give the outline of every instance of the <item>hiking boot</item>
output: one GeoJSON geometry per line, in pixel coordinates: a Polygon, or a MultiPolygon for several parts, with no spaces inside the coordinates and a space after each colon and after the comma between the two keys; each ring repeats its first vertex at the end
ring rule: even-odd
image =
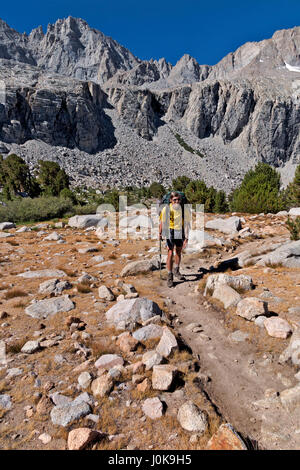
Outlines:
{"type": "Polygon", "coordinates": [[[173,285],[173,273],[168,273],[167,281],[167,285],[169,288],[173,287],[174,283],[173,285]]]}
{"type": "Polygon", "coordinates": [[[180,267],[176,267],[174,271],[174,276],[179,280],[180,280],[184,281],[185,279],[185,277],[180,273],[179,268],[180,267]]]}

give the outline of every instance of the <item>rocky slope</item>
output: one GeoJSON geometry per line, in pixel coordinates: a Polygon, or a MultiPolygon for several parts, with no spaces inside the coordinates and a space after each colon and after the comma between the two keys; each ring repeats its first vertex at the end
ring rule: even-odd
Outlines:
{"type": "MultiPolygon", "coordinates": [[[[54,223],[50,221],[32,226],[17,227],[8,221],[0,225],[0,443],[1,449],[69,449],[82,448],[138,450],[147,449],[185,450],[200,449],[244,449],[254,443],[256,449],[299,449],[300,388],[299,357],[299,298],[300,241],[291,242],[285,225],[286,213],[259,215],[205,214],[205,231],[192,229],[181,267],[186,281],[176,281],[173,288],[166,287],[166,270],[162,269],[162,280],[158,268],[158,242],[144,230],[133,231],[128,239],[103,231],[103,216],[92,214],[54,223]],[[224,423],[230,423],[243,438],[230,436],[223,435],[224,423]]],[[[150,210],[137,217],[135,210],[120,214],[119,230],[125,230],[127,220],[130,228],[147,227],[150,210]]],[[[166,261],[166,250],[163,246],[162,261],[166,261]]]]}
{"type": "Polygon", "coordinates": [[[59,161],[72,175],[74,183],[101,185],[143,184],[156,180],[168,184],[173,177],[181,174],[184,161],[184,173],[192,177],[203,177],[207,183],[229,191],[240,181],[244,173],[258,161],[265,161],[279,168],[285,184],[292,178],[294,169],[300,160],[300,110],[299,106],[300,80],[300,27],[276,32],[272,38],[258,43],[247,43],[214,66],[200,65],[190,55],[184,55],[174,67],[164,59],[141,61],[115,41],[89,26],[85,21],[70,17],[48,26],[45,34],[40,26],[28,35],[15,32],[4,21],[0,21],[0,78],[6,87],[6,100],[0,107],[0,148],[2,153],[17,152],[33,165],[39,157],[59,161]],[[175,134],[179,135],[194,151],[188,151],[181,146],[175,134]]]}

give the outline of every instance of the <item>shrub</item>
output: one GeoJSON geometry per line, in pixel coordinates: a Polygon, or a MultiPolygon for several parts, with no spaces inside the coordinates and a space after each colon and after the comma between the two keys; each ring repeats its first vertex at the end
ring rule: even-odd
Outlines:
{"type": "Polygon", "coordinates": [[[172,184],[172,188],[176,191],[180,191],[185,192],[185,190],[187,186],[191,181],[191,180],[189,177],[185,176],[180,176],[175,179],[173,179],[172,184]]]}
{"type": "Polygon", "coordinates": [[[156,182],[154,182],[150,185],[149,190],[150,196],[153,197],[160,199],[161,199],[166,192],[164,186],[156,182]]]}
{"type": "Polygon", "coordinates": [[[16,200],[7,202],[7,206],[0,206],[0,223],[9,220],[16,223],[32,221],[38,221],[49,220],[56,217],[62,218],[67,212],[74,214],[74,209],[72,203],[69,199],[62,199],[55,197],[41,197],[37,198],[19,198],[16,200]]]}
{"type": "Polygon", "coordinates": [[[294,177],[293,181],[289,184],[284,192],[284,195],[286,203],[286,207],[289,208],[294,207],[298,207],[300,204],[300,163],[296,168],[294,177]]]}
{"type": "Polygon", "coordinates": [[[293,240],[299,240],[300,238],[300,217],[296,217],[296,218],[297,219],[293,220],[288,217],[286,224],[287,227],[290,232],[290,239],[293,240]]]}
{"type": "Polygon", "coordinates": [[[231,211],[254,213],[267,212],[276,213],[283,208],[283,200],[280,191],[280,174],[268,164],[260,162],[256,165],[255,169],[247,172],[240,186],[231,194],[231,211]]]}
{"type": "Polygon", "coordinates": [[[62,190],[69,187],[69,178],[64,169],[61,169],[58,163],[50,161],[39,160],[39,165],[37,170],[38,178],[38,182],[42,188],[45,194],[52,196],[58,196],[62,190]]]}
{"type": "Polygon", "coordinates": [[[40,192],[40,188],[35,178],[30,175],[29,167],[22,158],[14,154],[12,154],[4,159],[2,155],[0,155],[0,182],[3,186],[3,195],[6,200],[11,200],[19,192],[25,192],[32,196],[37,196],[40,192]]]}
{"type": "Polygon", "coordinates": [[[70,199],[74,205],[75,203],[76,205],[77,201],[76,196],[74,192],[72,192],[69,188],[65,188],[61,190],[59,196],[64,199],[70,199]]]}

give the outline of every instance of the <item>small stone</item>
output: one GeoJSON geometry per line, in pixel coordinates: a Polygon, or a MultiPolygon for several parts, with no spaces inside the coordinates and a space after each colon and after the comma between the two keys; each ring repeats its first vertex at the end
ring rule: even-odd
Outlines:
{"type": "Polygon", "coordinates": [[[281,318],[277,317],[270,317],[272,318],[268,318],[264,321],[264,325],[266,329],[269,336],[282,339],[286,339],[292,332],[292,330],[288,322],[285,320],[281,318]]]}
{"type": "Polygon", "coordinates": [[[99,432],[88,428],[78,428],[69,432],[67,444],[68,446],[68,450],[83,450],[89,444],[99,439],[101,435],[99,432]]]}
{"type": "Polygon", "coordinates": [[[163,330],[163,334],[159,343],[156,348],[156,351],[162,356],[166,358],[170,356],[171,353],[178,349],[178,344],[176,339],[172,332],[166,327],[164,327],[163,330]]]}
{"type": "Polygon", "coordinates": [[[157,351],[153,350],[150,350],[143,354],[142,359],[142,364],[144,364],[147,371],[153,368],[153,366],[161,364],[162,360],[163,362],[163,358],[157,351]]]}
{"type": "Polygon", "coordinates": [[[170,389],[173,384],[175,377],[177,373],[177,368],[173,366],[169,365],[156,365],[153,367],[152,380],[152,386],[154,390],[162,390],[166,391],[170,389]]]}
{"type": "Polygon", "coordinates": [[[92,380],[92,376],[86,371],[80,374],[78,378],[78,382],[79,386],[83,389],[88,388],[90,385],[92,380]]]}
{"type": "Polygon", "coordinates": [[[116,298],[115,297],[112,291],[104,285],[103,285],[99,287],[98,292],[99,298],[103,300],[112,301],[116,298]]]}
{"type": "Polygon", "coordinates": [[[103,397],[109,395],[113,387],[114,383],[112,377],[108,374],[100,376],[92,382],[91,387],[92,392],[94,396],[95,397],[103,397]]]}
{"type": "Polygon", "coordinates": [[[30,354],[34,353],[40,349],[40,343],[37,341],[29,341],[25,343],[21,350],[21,352],[28,354],[30,354]]]}
{"type": "Polygon", "coordinates": [[[36,413],[39,415],[48,415],[52,407],[52,403],[50,399],[48,397],[44,396],[43,396],[37,404],[36,409],[36,413]]]}
{"type": "Polygon", "coordinates": [[[129,353],[130,351],[134,351],[138,348],[139,341],[132,336],[129,332],[126,332],[119,336],[119,337],[116,344],[118,345],[121,350],[121,351],[125,353],[129,353]]]}
{"type": "Polygon", "coordinates": [[[37,438],[42,441],[42,443],[46,445],[46,444],[50,443],[52,438],[49,434],[44,433],[42,434],[37,438]]]}
{"type": "Polygon", "coordinates": [[[211,438],[206,446],[206,450],[247,450],[247,448],[245,444],[241,438],[236,432],[230,424],[222,424],[217,431],[211,438]]]}
{"type": "Polygon", "coordinates": [[[123,358],[121,356],[114,354],[105,354],[100,357],[95,363],[95,367],[99,369],[103,369],[108,370],[113,367],[119,365],[123,366],[124,362],[123,358]]]}
{"type": "Polygon", "coordinates": [[[6,409],[7,410],[11,409],[12,405],[11,401],[11,397],[9,395],[5,394],[1,394],[0,397],[0,408],[6,409]]]}
{"type": "Polygon", "coordinates": [[[250,321],[261,315],[266,315],[268,312],[268,303],[258,298],[253,297],[249,297],[241,300],[237,305],[236,314],[250,321]]]}
{"type": "Polygon", "coordinates": [[[290,413],[294,411],[296,407],[300,406],[300,384],[299,384],[295,386],[295,387],[284,390],[280,393],[280,399],[283,406],[290,413]]]}
{"type": "Polygon", "coordinates": [[[155,397],[156,398],[150,398],[145,400],[142,406],[142,409],[145,415],[147,416],[151,419],[157,419],[161,417],[163,413],[163,404],[159,398],[155,397]]]}
{"type": "Polygon", "coordinates": [[[85,402],[81,402],[76,404],[71,402],[66,405],[61,407],[55,406],[51,411],[50,415],[52,423],[55,425],[67,426],[68,424],[85,416],[91,413],[91,409],[89,404],[85,402]]]}
{"type": "Polygon", "coordinates": [[[188,401],[181,406],[178,411],[177,418],[180,424],[184,429],[188,431],[201,433],[203,434],[206,430],[208,426],[207,418],[205,413],[200,410],[197,405],[195,405],[192,401],[188,401]]]}
{"type": "Polygon", "coordinates": [[[148,390],[150,389],[150,383],[149,379],[145,378],[142,382],[137,385],[137,391],[143,393],[144,393],[148,390]]]}

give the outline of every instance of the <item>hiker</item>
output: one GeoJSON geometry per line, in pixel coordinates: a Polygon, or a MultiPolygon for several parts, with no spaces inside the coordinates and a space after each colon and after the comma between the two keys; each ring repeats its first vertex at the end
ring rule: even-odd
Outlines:
{"type": "Polygon", "coordinates": [[[162,209],[160,216],[159,235],[159,239],[162,240],[163,234],[165,235],[168,249],[167,262],[167,269],[168,273],[167,282],[168,287],[173,287],[173,252],[175,247],[175,257],[174,276],[180,280],[185,280],[185,277],[180,273],[179,269],[181,258],[182,249],[184,249],[188,242],[188,238],[190,222],[190,216],[188,211],[184,210],[182,202],[182,196],[177,192],[171,192],[170,197],[170,204],[162,209]]]}

